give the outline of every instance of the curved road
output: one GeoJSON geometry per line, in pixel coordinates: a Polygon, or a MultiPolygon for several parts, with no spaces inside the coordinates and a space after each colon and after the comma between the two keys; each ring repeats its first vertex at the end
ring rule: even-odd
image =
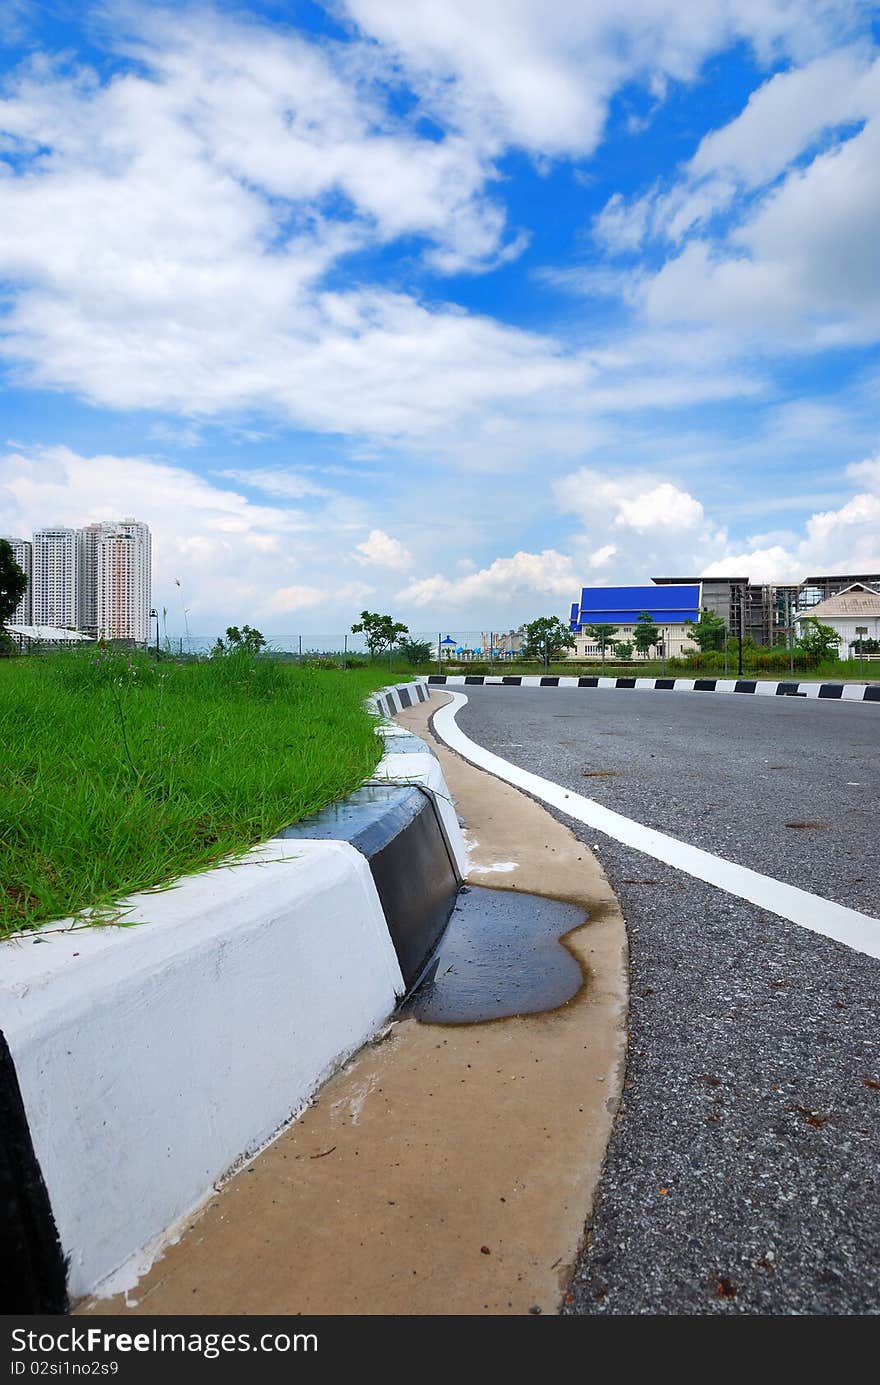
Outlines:
{"type": "MultiPolygon", "coordinates": [[[[631,947],[630,1043],[626,1083],[598,1201],[565,1311],[581,1314],[840,1314],[877,1313],[880,1300],[880,1032],[877,1021],[880,961],[801,928],[566,818],[569,825],[597,853],[623,906],[631,947]]],[[[877,855],[880,812],[880,708],[869,704],[626,690],[470,687],[457,725],[480,746],[647,826],[873,917],[880,915],[877,855]]]]}

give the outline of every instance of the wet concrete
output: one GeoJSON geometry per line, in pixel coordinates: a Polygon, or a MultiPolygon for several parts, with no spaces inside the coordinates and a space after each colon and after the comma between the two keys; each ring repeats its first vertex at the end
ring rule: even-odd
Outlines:
{"type": "MultiPolygon", "coordinates": [[[[80,1303],[77,1313],[154,1315],[205,1314],[499,1315],[559,1312],[577,1258],[619,1098],[626,1038],[627,958],[625,929],[614,895],[591,852],[538,804],[432,742],[467,828],[472,870],[482,885],[567,899],[590,921],[565,939],[587,983],[557,1009],[473,1024],[441,1025],[409,1018],[391,1025],[380,1042],[369,1044],[321,1089],[318,1099],[263,1152],[224,1184],[130,1292],[80,1303]]],[[[430,740],[427,716],[449,698],[442,694],[401,714],[396,720],[430,740]]]]}
{"type": "Polygon", "coordinates": [[[553,1010],[571,1000],[585,984],[585,974],[573,953],[562,942],[565,935],[587,922],[584,910],[576,905],[516,891],[470,886],[460,892],[445,933],[418,988],[402,1008],[401,1017],[412,1016],[427,1024],[468,1024],[553,1010]]]}

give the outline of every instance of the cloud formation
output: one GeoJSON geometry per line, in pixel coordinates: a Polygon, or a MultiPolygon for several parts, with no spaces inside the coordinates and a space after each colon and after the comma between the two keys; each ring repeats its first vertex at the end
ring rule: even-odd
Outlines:
{"type": "Polygon", "coordinates": [[[355,556],[358,561],[401,571],[409,569],[413,562],[412,556],[399,540],[392,537],[380,529],[372,529],[366,541],[356,545],[355,556]]]}
{"type": "Polygon", "coordinates": [[[749,342],[803,350],[873,342],[880,338],[880,245],[873,231],[880,213],[880,61],[869,46],[862,44],[817,57],[803,66],[777,73],[753,92],[742,112],[725,126],[709,132],[669,186],[657,185],[632,199],[614,194],[594,223],[596,239],[613,255],[631,257],[652,244],[666,259],[654,273],[640,267],[620,279],[621,288],[652,323],[708,325],[749,342]]]}

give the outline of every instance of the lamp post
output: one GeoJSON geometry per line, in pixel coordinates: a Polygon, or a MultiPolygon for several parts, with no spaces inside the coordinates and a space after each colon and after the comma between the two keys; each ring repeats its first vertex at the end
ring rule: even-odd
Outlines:
{"type": "Polygon", "coordinates": [[[155,620],[156,624],[155,646],[156,658],[159,659],[159,616],[157,610],[151,608],[149,615],[150,621],[155,620]]]}
{"type": "Polygon", "coordinates": [[[868,627],[856,627],[856,634],[858,635],[859,665],[859,674],[860,680],[863,676],[863,638],[868,632],[868,627]]]}

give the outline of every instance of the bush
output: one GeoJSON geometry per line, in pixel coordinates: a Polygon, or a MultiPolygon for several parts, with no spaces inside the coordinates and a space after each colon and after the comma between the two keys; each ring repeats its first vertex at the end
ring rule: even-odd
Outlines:
{"type": "Polygon", "coordinates": [[[427,641],[422,641],[410,638],[410,639],[401,640],[398,646],[398,652],[414,667],[420,664],[426,663],[430,660],[431,650],[431,644],[427,641]]]}

